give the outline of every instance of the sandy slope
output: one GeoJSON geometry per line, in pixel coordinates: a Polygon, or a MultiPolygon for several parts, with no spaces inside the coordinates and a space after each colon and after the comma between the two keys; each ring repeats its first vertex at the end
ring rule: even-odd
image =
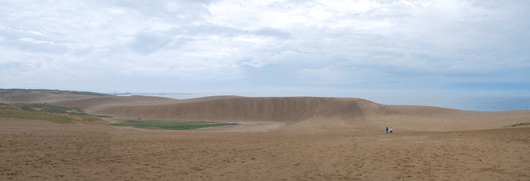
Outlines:
{"type": "Polygon", "coordinates": [[[0,119],[0,180],[192,180],[530,180],[530,127],[499,129],[505,125],[530,121],[530,111],[488,112],[479,112],[419,106],[395,106],[383,105],[360,99],[298,97],[294,98],[253,98],[226,96],[186,100],[136,96],[128,97],[105,97],[81,95],[57,94],[24,95],[20,94],[0,98],[4,102],[47,102],[55,105],[82,108],[93,114],[101,114],[124,118],[206,120],[241,122],[241,126],[226,128],[212,128],[193,131],[175,131],[143,130],[102,125],[64,124],[31,120],[0,119]],[[396,132],[392,134],[384,134],[383,129],[387,126],[393,126],[396,132]]]}
{"type": "Polygon", "coordinates": [[[392,134],[376,133],[363,133],[347,131],[294,133],[268,132],[263,133],[182,131],[168,131],[117,129],[106,126],[64,125],[42,121],[18,120],[0,120],[1,128],[10,127],[0,131],[0,180],[252,180],[530,180],[530,127],[473,131],[433,132],[397,132],[392,134]]]}
{"type": "Polygon", "coordinates": [[[499,128],[506,125],[524,122],[530,122],[530,111],[488,112],[466,111],[436,107],[416,106],[382,105],[367,100],[351,98],[288,97],[278,97],[256,98],[229,96],[211,97],[195,99],[179,100],[166,98],[138,96],[120,97],[115,96],[111,97],[63,94],[41,94],[34,93],[7,96],[0,99],[5,102],[46,102],[60,106],[81,108],[92,114],[109,115],[117,118],[170,119],[219,121],[228,122],[255,122],[284,125],[284,127],[314,130],[322,129],[327,130],[333,127],[354,130],[381,130],[388,126],[392,126],[397,130],[444,131],[490,129],[499,128]]]}

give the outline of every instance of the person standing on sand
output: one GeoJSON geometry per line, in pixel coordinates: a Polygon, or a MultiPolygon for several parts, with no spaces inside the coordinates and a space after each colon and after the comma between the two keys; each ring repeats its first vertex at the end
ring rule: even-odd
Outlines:
{"type": "Polygon", "coordinates": [[[388,133],[389,129],[390,128],[386,127],[385,133],[388,133]]]}
{"type": "Polygon", "coordinates": [[[392,132],[392,127],[390,127],[389,132],[392,133],[393,131],[392,132]]]}

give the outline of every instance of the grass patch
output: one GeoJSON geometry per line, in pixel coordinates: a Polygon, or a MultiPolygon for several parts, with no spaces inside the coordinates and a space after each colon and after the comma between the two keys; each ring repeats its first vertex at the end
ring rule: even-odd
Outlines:
{"type": "Polygon", "coordinates": [[[0,109],[0,117],[3,118],[10,118],[23,119],[38,120],[51,121],[57,123],[73,123],[72,119],[67,117],[63,115],[56,115],[43,112],[29,111],[19,111],[4,109],[0,109]]]}
{"type": "MultiPolygon", "coordinates": [[[[40,103],[26,104],[25,104],[20,103],[15,105],[25,110],[24,108],[30,108],[34,110],[32,111],[36,111],[32,108],[40,108],[42,112],[59,113],[66,113],[66,111],[76,111],[80,112],[83,110],[79,108],[69,108],[58,106],[52,106],[54,105],[40,103]]],[[[29,111],[31,111],[32,110],[27,110],[29,111]]]]}
{"type": "Polygon", "coordinates": [[[102,120],[99,118],[113,118],[110,116],[106,116],[86,114],[79,108],[68,108],[59,106],[55,106],[48,104],[44,104],[38,103],[30,104],[18,103],[13,106],[7,107],[11,105],[2,103],[0,105],[0,110],[2,110],[0,117],[5,118],[12,118],[25,119],[50,121],[60,123],[72,123],[74,121],[92,122],[102,120]],[[20,108],[20,110],[17,109],[20,108]]]}
{"type": "Polygon", "coordinates": [[[213,127],[231,125],[239,125],[236,123],[219,123],[200,121],[193,122],[177,121],[172,121],[152,120],[122,120],[122,122],[120,123],[112,124],[110,125],[117,126],[132,126],[136,128],[156,129],[175,130],[189,130],[202,128],[209,127],[213,127]]]}
{"type": "Polygon", "coordinates": [[[99,118],[112,118],[112,116],[93,115],[85,113],[75,112],[69,112],[68,114],[72,116],[78,117],[83,119],[83,121],[87,121],[91,122],[92,121],[97,121],[101,119],[99,118]]]}
{"type": "Polygon", "coordinates": [[[44,112],[55,113],[64,113],[62,114],[66,113],[66,111],[62,109],[60,109],[49,107],[45,107],[40,110],[40,111],[44,112]]]}
{"type": "Polygon", "coordinates": [[[530,125],[530,122],[526,122],[528,123],[520,123],[509,125],[503,126],[503,128],[514,127],[521,126],[530,125]]]}
{"type": "Polygon", "coordinates": [[[102,118],[112,118],[112,116],[96,115],[92,115],[94,116],[102,118]]]}
{"type": "Polygon", "coordinates": [[[16,106],[5,103],[0,103],[0,109],[10,109],[17,110],[20,109],[16,106]]]}
{"type": "Polygon", "coordinates": [[[11,94],[19,92],[22,93],[26,93],[30,92],[28,90],[20,89],[0,89],[0,97],[4,97],[11,94]]]}
{"type": "Polygon", "coordinates": [[[15,104],[15,105],[25,111],[34,112],[38,111],[34,109],[30,106],[26,104],[15,104]]]}
{"type": "Polygon", "coordinates": [[[71,112],[67,114],[80,118],[84,119],[83,120],[83,121],[87,121],[89,122],[101,120],[95,116],[89,114],[83,113],[71,112]]]}

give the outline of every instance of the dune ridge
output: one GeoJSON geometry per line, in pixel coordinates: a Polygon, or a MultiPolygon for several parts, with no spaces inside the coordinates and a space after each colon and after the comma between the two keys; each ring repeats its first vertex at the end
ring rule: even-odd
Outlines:
{"type": "Polygon", "coordinates": [[[379,129],[389,125],[398,125],[403,129],[432,131],[482,129],[499,128],[506,125],[530,121],[530,111],[488,112],[467,111],[445,108],[425,106],[385,105],[366,100],[357,98],[296,97],[254,97],[220,96],[181,100],[168,98],[144,96],[113,96],[109,97],[88,95],[54,94],[43,94],[27,93],[2,97],[0,100],[7,102],[44,102],[59,106],[81,108],[87,112],[93,114],[112,116],[116,118],[168,119],[191,120],[200,120],[230,122],[252,121],[257,122],[272,122],[288,125],[308,123],[308,126],[313,126],[340,122],[379,129]]]}
{"type": "Polygon", "coordinates": [[[157,105],[129,105],[109,107],[94,110],[95,113],[104,114],[115,114],[126,117],[144,117],[162,119],[169,119],[173,118],[184,119],[213,120],[260,121],[271,121],[282,122],[288,124],[293,123],[319,115],[322,116],[337,116],[345,118],[361,119],[372,111],[367,106],[375,107],[379,106],[375,103],[359,99],[350,99],[346,100],[333,98],[315,98],[307,97],[285,98],[258,98],[236,97],[203,100],[184,102],[173,102],[157,105]]]}
{"type": "Polygon", "coordinates": [[[221,96],[209,97],[181,100],[160,97],[140,96],[116,96],[108,97],[88,95],[54,94],[32,93],[24,93],[1,98],[6,102],[16,102],[31,103],[44,102],[60,106],[69,107],[81,108],[90,112],[95,113],[129,117],[147,117],[165,119],[163,118],[201,119],[236,120],[254,120],[269,121],[294,122],[316,116],[328,117],[332,116],[346,118],[362,119],[371,115],[379,115],[400,114],[402,111],[367,100],[356,98],[337,98],[315,97],[255,97],[221,96]]]}
{"type": "Polygon", "coordinates": [[[46,94],[41,92],[25,93],[5,94],[0,91],[0,109],[15,108],[15,103],[45,103],[73,108],[81,108],[89,114],[102,114],[120,118],[204,120],[236,122],[240,125],[182,131],[175,130],[141,129],[107,125],[120,121],[102,117],[102,124],[86,124],[82,122],[71,124],[62,124],[49,121],[0,118],[0,157],[5,158],[0,160],[0,180],[104,180],[110,178],[116,180],[529,180],[530,156],[528,152],[530,127],[500,128],[506,125],[530,121],[530,111],[482,112],[423,106],[384,105],[362,99],[349,98],[293,97],[251,97],[221,96],[182,100],[142,96],[102,96],[61,93],[46,94]],[[385,126],[393,126],[394,134],[384,134],[385,126]]]}

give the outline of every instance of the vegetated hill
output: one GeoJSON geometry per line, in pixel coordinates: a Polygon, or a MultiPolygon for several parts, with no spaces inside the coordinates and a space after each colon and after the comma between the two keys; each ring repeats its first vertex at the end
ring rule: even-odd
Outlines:
{"type": "Polygon", "coordinates": [[[0,101],[8,102],[13,103],[31,103],[48,102],[51,100],[56,101],[60,99],[65,100],[69,100],[82,98],[95,97],[113,97],[109,94],[104,94],[92,92],[82,91],[64,91],[58,90],[36,89],[0,89],[0,101]]]}
{"type": "Polygon", "coordinates": [[[16,103],[26,103],[37,102],[46,97],[48,97],[44,94],[38,93],[13,93],[3,97],[0,97],[0,101],[1,100],[5,102],[16,103]]]}

